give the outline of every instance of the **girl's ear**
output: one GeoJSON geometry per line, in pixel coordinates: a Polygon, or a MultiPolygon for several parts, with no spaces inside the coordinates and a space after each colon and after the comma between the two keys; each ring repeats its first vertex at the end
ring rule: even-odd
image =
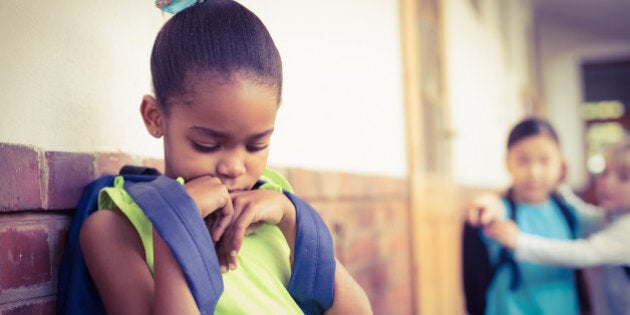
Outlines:
{"type": "Polygon", "coordinates": [[[567,161],[565,158],[563,158],[561,164],[561,170],[560,175],[559,182],[564,182],[566,179],[568,170],[567,161]]]}
{"type": "Polygon", "coordinates": [[[157,101],[154,97],[149,95],[145,95],[142,99],[140,110],[145,126],[147,130],[152,136],[156,138],[160,138],[164,133],[164,120],[163,113],[161,109],[158,105],[157,101]]]}

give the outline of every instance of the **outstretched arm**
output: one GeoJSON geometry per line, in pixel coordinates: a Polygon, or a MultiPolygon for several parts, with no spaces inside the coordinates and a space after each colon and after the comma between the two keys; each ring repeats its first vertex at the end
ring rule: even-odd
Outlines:
{"type": "Polygon", "coordinates": [[[484,229],[486,235],[497,240],[505,246],[514,249],[515,259],[539,263],[552,264],[575,267],[586,267],[611,264],[630,264],[630,245],[627,238],[627,231],[630,227],[630,215],[626,215],[604,229],[586,238],[575,240],[559,240],[546,238],[521,232],[512,221],[502,221],[493,223],[484,229]]]}
{"type": "Polygon", "coordinates": [[[602,228],[605,222],[605,211],[601,208],[595,205],[589,204],[576,195],[568,184],[564,183],[561,183],[556,190],[562,197],[565,201],[575,209],[582,231],[583,235],[587,235],[602,228]]]}

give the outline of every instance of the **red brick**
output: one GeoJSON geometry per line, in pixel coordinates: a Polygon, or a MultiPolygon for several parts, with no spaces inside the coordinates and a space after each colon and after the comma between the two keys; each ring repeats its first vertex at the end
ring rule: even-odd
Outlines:
{"type": "Polygon", "coordinates": [[[48,176],[41,180],[47,180],[44,185],[47,189],[44,200],[44,209],[73,209],[77,207],[83,188],[94,179],[94,159],[93,155],[89,154],[58,152],[46,152],[44,156],[48,176]]]}
{"type": "Polygon", "coordinates": [[[343,187],[344,184],[343,179],[346,175],[339,172],[333,172],[328,171],[324,172],[319,172],[321,180],[319,190],[321,194],[321,198],[328,200],[333,200],[338,199],[342,197],[343,187]]]}
{"type": "MultiPolygon", "coordinates": [[[[379,305],[376,306],[379,307],[378,313],[375,309],[375,314],[390,314],[394,315],[399,314],[413,314],[412,306],[413,308],[412,291],[410,283],[408,281],[409,285],[389,286],[383,293],[383,297],[380,301],[379,305]]],[[[409,275],[407,275],[408,279],[409,275]]]]}
{"type": "Polygon", "coordinates": [[[41,194],[39,163],[39,158],[40,152],[36,147],[14,144],[0,143],[0,212],[16,210],[37,209],[41,208],[42,203],[41,194]]]}
{"type": "Polygon", "coordinates": [[[13,224],[10,222],[3,222],[0,226],[0,243],[2,246],[0,249],[0,287],[3,291],[12,288],[18,288],[24,286],[30,286],[52,281],[51,268],[51,258],[48,240],[49,235],[44,225],[35,223],[13,224]],[[14,227],[11,225],[18,225],[14,227]]]}
{"type": "Polygon", "coordinates": [[[95,177],[108,174],[118,174],[123,165],[140,165],[132,156],[122,153],[94,153],[95,163],[95,177]]]}
{"type": "Polygon", "coordinates": [[[410,241],[410,234],[407,229],[395,229],[391,230],[388,230],[380,236],[378,249],[380,253],[384,254],[383,257],[388,257],[392,259],[401,260],[405,261],[410,259],[411,244],[410,241]]]}
{"type": "Polygon", "coordinates": [[[373,229],[375,224],[382,224],[385,222],[374,222],[374,217],[376,209],[376,203],[362,200],[355,201],[344,201],[343,204],[335,205],[331,205],[337,219],[344,227],[349,235],[352,235],[363,230],[369,229],[373,229]]]}
{"type": "MultiPolygon", "coordinates": [[[[373,234],[367,228],[363,233],[352,235],[352,238],[348,237],[345,243],[344,257],[345,259],[344,263],[348,263],[349,264],[356,261],[356,262],[361,261],[367,262],[374,258],[378,253],[378,246],[376,242],[373,234]]],[[[346,231],[346,233],[350,234],[350,231],[346,231]]]]}
{"type": "Polygon", "coordinates": [[[365,175],[359,175],[347,173],[340,173],[339,184],[339,190],[338,195],[344,198],[354,198],[352,199],[362,198],[366,196],[370,198],[370,193],[365,189],[371,188],[365,184],[365,175]]]}
{"type": "Polygon", "coordinates": [[[321,199],[321,189],[322,185],[321,178],[317,172],[309,170],[297,168],[291,168],[288,172],[288,179],[294,190],[297,195],[301,197],[310,202],[316,200],[321,199]]]}
{"type": "Polygon", "coordinates": [[[157,169],[160,173],[164,174],[165,167],[163,159],[148,158],[144,158],[140,163],[140,165],[157,169]]]}
{"type": "Polygon", "coordinates": [[[67,239],[68,228],[72,218],[69,214],[57,214],[53,216],[48,216],[44,219],[48,229],[48,241],[51,252],[51,262],[53,278],[56,281],[59,269],[65,248],[67,239]]]}
{"type": "Polygon", "coordinates": [[[44,297],[30,300],[21,301],[14,303],[4,305],[0,305],[0,314],[7,315],[18,315],[49,314],[55,314],[56,310],[56,300],[51,297],[44,297]]]}

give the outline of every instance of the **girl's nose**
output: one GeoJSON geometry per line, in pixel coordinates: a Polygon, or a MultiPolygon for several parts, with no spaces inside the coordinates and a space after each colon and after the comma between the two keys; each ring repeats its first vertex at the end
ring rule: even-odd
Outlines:
{"type": "Polygon", "coordinates": [[[530,166],[529,170],[529,174],[532,179],[538,179],[544,172],[543,168],[541,166],[534,164],[530,166]]]}
{"type": "Polygon", "coordinates": [[[227,178],[235,178],[244,174],[245,172],[245,168],[243,155],[238,150],[234,150],[224,155],[220,161],[217,167],[217,171],[220,176],[227,178]]]}

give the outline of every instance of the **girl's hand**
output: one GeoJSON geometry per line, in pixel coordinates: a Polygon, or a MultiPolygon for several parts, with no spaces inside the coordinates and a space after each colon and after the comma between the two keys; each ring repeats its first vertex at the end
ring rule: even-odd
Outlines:
{"type": "Polygon", "coordinates": [[[495,193],[485,193],[475,197],[465,209],[465,218],[470,225],[477,226],[483,226],[489,224],[494,221],[503,219],[505,211],[503,203],[499,195],[495,193]]]}
{"type": "MultiPolygon", "coordinates": [[[[295,210],[294,206],[286,196],[279,192],[271,190],[249,190],[230,193],[234,210],[234,218],[232,222],[225,232],[224,236],[217,245],[217,252],[220,257],[228,256],[235,258],[242,244],[243,240],[245,236],[254,232],[261,224],[266,223],[277,225],[281,229],[291,249],[295,236],[295,210]]],[[[235,259],[228,265],[229,270],[237,267],[235,259]]],[[[222,263],[222,271],[225,267],[222,263]]]]}
{"type": "Polygon", "coordinates": [[[518,237],[519,231],[518,227],[514,221],[510,220],[496,220],[484,226],[484,233],[489,237],[494,239],[500,243],[504,246],[510,249],[516,248],[518,237]]]}
{"type": "Polygon", "coordinates": [[[234,211],[228,189],[222,184],[218,178],[207,176],[201,176],[188,181],[184,184],[184,188],[195,202],[199,210],[202,217],[207,225],[213,241],[218,242],[223,235],[226,229],[232,221],[234,216],[234,211]]]}

